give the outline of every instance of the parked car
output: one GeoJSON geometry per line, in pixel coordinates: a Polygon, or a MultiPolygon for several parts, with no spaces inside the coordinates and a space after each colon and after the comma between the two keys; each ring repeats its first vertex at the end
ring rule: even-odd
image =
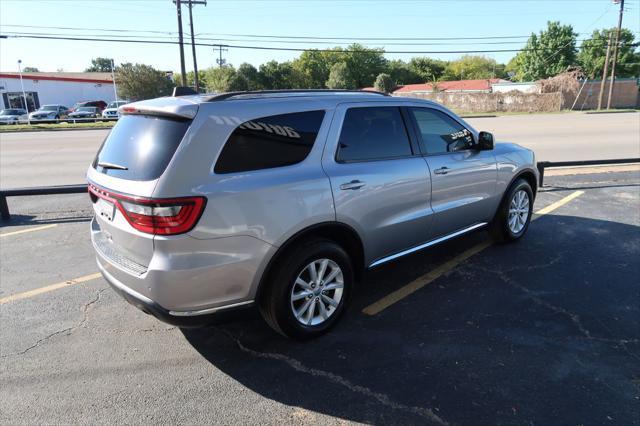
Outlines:
{"type": "Polygon", "coordinates": [[[15,108],[5,109],[0,110],[0,124],[17,124],[20,122],[27,120],[28,114],[25,109],[15,108]]]}
{"type": "Polygon", "coordinates": [[[98,107],[95,107],[78,107],[75,111],[68,114],[68,119],[92,119],[99,118],[101,115],[100,111],[98,107]]]}
{"type": "Polygon", "coordinates": [[[491,133],[477,131],[451,111],[432,101],[387,96],[373,92],[322,92],[276,91],[160,98],[120,107],[122,116],[104,142],[87,174],[95,216],[91,224],[91,236],[100,269],[111,286],[134,306],[169,323],[187,326],[207,322],[212,315],[257,304],[265,320],[278,332],[296,339],[318,336],[337,323],[365,270],[484,227],[500,242],[517,241],[528,231],[538,176],[533,152],[512,143],[495,144],[491,133]]]}
{"type": "Polygon", "coordinates": [[[118,108],[123,105],[125,105],[129,103],[129,101],[111,101],[107,106],[102,112],[102,118],[105,119],[109,119],[118,118],[119,116],[118,112],[118,108]]]}
{"type": "Polygon", "coordinates": [[[37,110],[29,114],[29,121],[53,121],[61,119],[66,117],[69,113],[68,108],[62,105],[54,104],[47,105],[43,105],[37,110]]]}
{"type": "Polygon", "coordinates": [[[105,109],[107,105],[106,102],[102,101],[103,100],[100,100],[96,101],[88,101],[78,102],[71,108],[70,112],[74,112],[75,111],[81,107],[95,107],[99,108],[100,112],[105,109]]]}

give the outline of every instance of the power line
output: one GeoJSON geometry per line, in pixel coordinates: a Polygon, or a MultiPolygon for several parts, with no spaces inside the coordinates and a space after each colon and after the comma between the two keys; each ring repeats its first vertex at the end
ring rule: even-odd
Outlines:
{"type": "MultiPolygon", "coordinates": [[[[57,35],[52,36],[36,35],[31,35],[13,32],[2,35],[2,37],[15,38],[42,39],[76,41],[112,42],[127,43],[152,44],[179,44],[179,41],[165,40],[122,39],[87,37],[61,36],[57,35]]],[[[259,46],[228,44],[195,42],[195,46],[215,47],[217,48],[221,46],[229,48],[277,51],[290,51],[299,52],[312,51],[342,53],[358,53],[367,52],[370,50],[364,50],[344,49],[340,50],[330,49],[310,49],[279,46],[259,46]]],[[[478,53],[496,53],[534,51],[546,51],[550,49],[521,48],[523,49],[509,49],[455,50],[441,50],[437,51],[425,50],[390,50],[380,49],[389,54],[455,54],[478,53]]],[[[638,46],[640,43],[635,43],[630,46],[638,46]]],[[[549,60],[555,53],[545,59],[549,60]]]]}
{"type": "MultiPolygon", "coordinates": [[[[358,40],[367,41],[436,41],[459,40],[498,40],[515,39],[519,38],[523,39],[527,39],[532,35],[513,35],[466,37],[343,37],[305,36],[271,35],[255,34],[219,33],[206,33],[197,33],[196,36],[201,36],[246,37],[261,39],[304,40],[335,40],[354,41],[358,40]]],[[[176,34],[178,32],[151,30],[115,29],[80,27],[41,26],[31,25],[3,24],[2,27],[50,29],[67,30],[94,31],[114,32],[145,33],[163,34],[167,35],[176,34]]],[[[577,35],[589,35],[589,33],[577,33],[577,35]]]]}

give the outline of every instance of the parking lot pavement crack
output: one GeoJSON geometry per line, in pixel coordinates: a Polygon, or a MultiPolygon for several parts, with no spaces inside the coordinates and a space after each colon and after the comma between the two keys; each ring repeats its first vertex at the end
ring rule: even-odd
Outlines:
{"type": "Polygon", "coordinates": [[[23,350],[18,352],[1,356],[0,358],[6,358],[23,355],[36,348],[55,336],[62,335],[69,335],[78,328],[82,327],[86,324],[91,306],[92,306],[100,300],[102,293],[108,288],[104,288],[97,291],[95,298],[86,303],[82,308],[83,316],[82,320],[74,326],[65,328],[51,333],[40,339],[30,346],[23,350]]]}
{"type": "MultiPolygon", "coordinates": [[[[538,296],[528,288],[518,283],[507,274],[521,268],[517,267],[507,270],[498,270],[482,267],[478,265],[474,265],[470,267],[479,269],[485,272],[497,275],[499,279],[509,285],[518,289],[523,292],[533,301],[537,304],[566,317],[571,321],[586,340],[608,343],[613,343],[622,346],[626,350],[626,344],[640,343],[640,339],[614,339],[610,338],[593,336],[589,330],[584,326],[579,315],[572,312],[566,309],[546,301],[538,296]]],[[[551,261],[543,265],[528,266],[526,270],[536,269],[553,265],[558,262],[562,256],[559,255],[551,261]]]]}
{"type": "Polygon", "coordinates": [[[408,413],[417,415],[439,425],[447,425],[448,423],[430,409],[421,407],[409,406],[392,401],[387,395],[376,392],[366,387],[355,384],[337,374],[305,366],[300,361],[282,354],[256,351],[245,346],[239,339],[228,332],[218,329],[221,332],[234,341],[239,349],[243,352],[258,358],[274,360],[282,362],[297,371],[306,374],[316,377],[321,377],[335,384],[345,387],[351,391],[373,399],[381,404],[390,408],[408,413]]]}

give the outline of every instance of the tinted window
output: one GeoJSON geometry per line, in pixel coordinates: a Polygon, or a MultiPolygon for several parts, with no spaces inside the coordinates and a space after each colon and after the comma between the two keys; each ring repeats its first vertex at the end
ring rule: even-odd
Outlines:
{"type": "Polygon", "coordinates": [[[260,118],[246,122],[237,127],[229,138],[222,151],[214,169],[215,173],[231,173],[278,167],[295,164],[305,159],[311,150],[324,117],[325,111],[312,111],[306,112],[278,115],[260,118]]]}
{"type": "Polygon", "coordinates": [[[470,148],[473,143],[473,138],[471,132],[460,124],[444,113],[433,109],[423,108],[412,108],[411,110],[417,122],[421,136],[422,150],[429,154],[436,154],[459,151],[470,148]]]}
{"type": "Polygon", "coordinates": [[[94,162],[93,167],[105,174],[119,178],[131,180],[155,180],[163,173],[174,154],[190,124],[190,121],[180,121],[162,117],[138,115],[125,115],[119,120],[105,140],[94,162]],[[98,163],[106,163],[126,167],[127,171],[102,167],[98,163]]]}
{"type": "Polygon", "coordinates": [[[411,155],[411,149],[405,126],[399,108],[395,107],[367,107],[365,108],[352,108],[347,110],[340,135],[337,157],[337,161],[357,161],[401,157],[411,155]]]}

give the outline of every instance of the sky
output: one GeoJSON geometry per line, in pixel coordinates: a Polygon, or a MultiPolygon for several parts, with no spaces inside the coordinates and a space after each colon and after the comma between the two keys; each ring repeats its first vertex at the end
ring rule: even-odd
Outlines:
{"type": "MultiPolygon", "coordinates": [[[[369,47],[382,47],[389,51],[444,51],[517,49],[523,47],[527,36],[544,28],[549,19],[572,25],[580,41],[594,30],[617,25],[619,7],[610,0],[514,0],[492,1],[468,0],[435,1],[423,0],[208,0],[206,5],[195,6],[193,10],[196,38],[204,43],[249,46],[301,48],[326,48],[338,45],[345,47],[356,38],[380,38],[384,40],[358,40],[369,47]],[[514,39],[432,40],[436,38],[508,37],[514,39]],[[389,40],[392,38],[420,38],[424,40],[389,40]],[[319,37],[323,40],[285,37],[319,37]],[[325,40],[328,36],[345,40],[325,40]]],[[[177,21],[175,4],[170,0],[0,0],[0,34],[29,33],[40,35],[61,34],[73,37],[170,40],[177,39],[177,21]],[[32,27],[65,27],[82,29],[57,29],[32,27]]],[[[8,72],[17,71],[19,58],[24,66],[36,67],[41,71],[83,71],[94,57],[113,57],[117,63],[131,62],[147,64],[166,71],[180,71],[179,46],[170,44],[149,44],[10,38],[0,40],[0,71],[8,72]]],[[[295,59],[301,52],[247,49],[231,46],[223,54],[227,62],[237,66],[246,61],[256,66],[273,59],[281,61],[295,59]]],[[[635,32],[640,40],[640,0],[626,0],[623,26],[635,32]]],[[[217,65],[218,51],[208,46],[197,46],[198,65],[200,69],[217,65]]],[[[444,59],[456,59],[461,53],[387,53],[386,58],[407,60],[414,56],[427,56],[444,59]]],[[[514,52],[482,53],[504,64],[513,56],[514,52]]],[[[185,45],[186,70],[192,70],[191,45],[185,45]]],[[[183,6],[183,26],[188,34],[188,7],[183,6]]]]}

